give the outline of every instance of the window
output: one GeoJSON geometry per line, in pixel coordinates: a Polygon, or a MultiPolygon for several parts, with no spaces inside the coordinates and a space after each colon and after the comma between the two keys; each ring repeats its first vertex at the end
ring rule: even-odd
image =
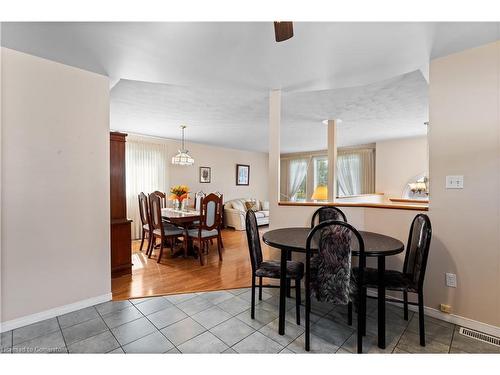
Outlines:
{"type": "Polygon", "coordinates": [[[314,160],[314,189],[315,191],[318,186],[327,186],[328,184],[328,160],[326,156],[322,156],[320,157],[315,157],[314,160]]]}
{"type": "Polygon", "coordinates": [[[299,200],[303,200],[307,199],[306,195],[307,187],[307,179],[308,159],[294,159],[289,161],[289,172],[288,191],[290,199],[294,201],[299,200]]]}

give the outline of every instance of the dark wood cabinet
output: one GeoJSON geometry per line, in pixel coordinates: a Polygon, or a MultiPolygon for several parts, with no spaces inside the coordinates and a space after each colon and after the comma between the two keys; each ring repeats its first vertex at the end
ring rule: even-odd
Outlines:
{"type": "Polygon", "coordinates": [[[127,218],[126,197],[126,181],[125,158],[125,144],[127,134],[116,132],[110,132],[110,202],[111,224],[111,269],[112,277],[115,277],[127,274],[131,274],[132,269],[131,252],[131,220],[127,218]]]}

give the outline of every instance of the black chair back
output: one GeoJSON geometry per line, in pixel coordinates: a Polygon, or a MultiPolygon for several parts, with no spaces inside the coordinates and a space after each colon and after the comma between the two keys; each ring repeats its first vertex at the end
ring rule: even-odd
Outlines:
{"type": "Polygon", "coordinates": [[[316,218],[319,218],[318,223],[321,223],[330,220],[342,221],[347,222],[347,219],[345,215],[339,208],[331,206],[324,206],[316,210],[313,215],[311,221],[311,228],[314,228],[316,224],[316,218]]]}
{"type": "Polygon", "coordinates": [[[252,269],[253,273],[259,268],[263,260],[261,245],[257,222],[255,214],[252,210],[248,210],[246,214],[246,227],[247,239],[252,269]]]}
{"type": "Polygon", "coordinates": [[[329,220],[319,224],[310,231],[306,243],[306,289],[311,288],[315,293],[318,300],[340,304],[346,304],[351,300],[351,296],[358,292],[362,288],[361,281],[363,280],[366,261],[364,242],[359,232],[352,226],[344,221],[336,220],[329,220]],[[359,269],[355,286],[351,281],[351,273],[352,241],[353,237],[357,239],[359,255],[359,269]],[[316,254],[312,257],[314,249],[316,254]]]}
{"type": "Polygon", "coordinates": [[[140,217],[142,225],[150,224],[150,212],[149,208],[148,199],[146,195],[142,192],[138,195],[140,217]]]}
{"type": "Polygon", "coordinates": [[[411,224],[403,268],[403,273],[409,276],[415,286],[417,286],[420,291],[423,286],[424,279],[429,252],[432,233],[432,229],[430,220],[428,216],[424,214],[417,214],[411,224]]]}

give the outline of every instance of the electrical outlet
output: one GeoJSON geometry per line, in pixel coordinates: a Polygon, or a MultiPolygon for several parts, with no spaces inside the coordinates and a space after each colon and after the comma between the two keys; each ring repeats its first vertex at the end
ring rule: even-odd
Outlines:
{"type": "Polygon", "coordinates": [[[450,176],[446,176],[446,189],[463,189],[464,187],[464,176],[462,175],[448,175],[450,176]]]}
{"type": "Polygon", "coordinates": [[[456,288],[457,286],[457,279],[456,274],[450,273],[446,273],[446,286],[456,288]]]}
{"type": "Polygon", "coordinates": [[[440,304],[440,311],[446,313],[451,313],[451,306],[446,304],[440,304]]]}

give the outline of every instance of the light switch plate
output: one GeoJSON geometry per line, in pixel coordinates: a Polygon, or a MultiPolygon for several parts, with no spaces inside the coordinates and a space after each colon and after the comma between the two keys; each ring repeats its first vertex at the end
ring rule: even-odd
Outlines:
{"type": "Polygon", "coordinates": [[[449,288],[450,287],[456,288],[457,286],[457,279],[456,274],[450,273],[446,273],[446,284],[449,288]]]}
{"type": "Polygon", "coordinates": [[[449,189],[463,189],[464,187],[464,176],[462,175],[449,175],[451,176],[446,176],[446,188],[449,189]]]}

